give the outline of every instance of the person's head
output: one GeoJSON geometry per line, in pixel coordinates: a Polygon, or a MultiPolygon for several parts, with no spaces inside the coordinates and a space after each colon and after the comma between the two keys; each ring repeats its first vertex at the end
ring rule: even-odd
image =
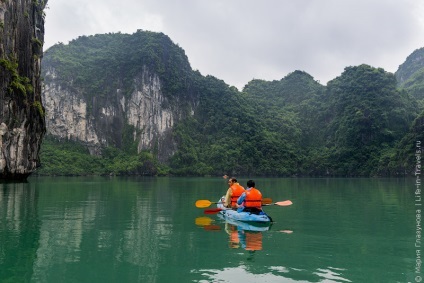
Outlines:
{"type": "Polygon", "coordinates": [[[228,181],[228,183],[230,186],[234,184],[235,183],[237,183],[237,179],[235,177],[231,177],[228,181]]]}
{"type": "Polygon", "coordinates": [[[250,188],[255,187],[255,182],[253,180],[249,180],[248,182],[247,180],[247,188],[250,188]]]}

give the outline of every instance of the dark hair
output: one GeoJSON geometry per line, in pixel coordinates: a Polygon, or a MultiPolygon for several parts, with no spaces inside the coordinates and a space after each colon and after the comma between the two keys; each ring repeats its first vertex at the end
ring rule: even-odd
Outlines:
{"type": "Polygon", "coordinates": [[[253,180],[249,180],[248,182],[247,180],[247,188],[255,187],[255,182],[253,180]]]}
{"type": "Polygon", "coordinates": [[[235,182],[237,182],[237,179],[234,177],[232,177],[228,180],[235,182]]]}

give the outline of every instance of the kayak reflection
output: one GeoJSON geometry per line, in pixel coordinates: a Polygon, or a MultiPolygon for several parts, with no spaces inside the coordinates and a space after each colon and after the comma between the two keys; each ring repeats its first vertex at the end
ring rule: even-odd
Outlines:
{"type": "Polygon", "coordinates": [[[256,231],[244,230],[240,227],[225,222],[225,230],[229,236],[229,248],[236,249],[240,247],[248,251],[255,251],[262,250],[262,231],[256,231]]]}
{"type": "Polygon", "coordinates": [[[208,217],[197,217],[195,220],[195,224],[198,226],[203,227],[203,229],[211,231],[217,231],[221,230],[221,227],[217,225],[211,224],[216,221],[208,217]]]}
{"type": "MultiPolygon", "coordinates": [[[[253,251],[262,250],[262,232],[270,230],[271,224],[256,223],[254,224],[237,221],[226,219],[223,215],[219,214],[218,217],[224,221],[224,227],[225,232],[229,235],[229,247],[233,249],[242,248],[248,251],[253,251]]],[[[219,225],[213,224],[215,221],[208,217],[199,217],[195,219],[195,225],[202,227],[206,230],[211,231],[218,231],[222,229],[219,225]]]]}
{"type": "MultiPolygon", "coordinates": [[[[215,220],[205,216],[196,218],[195,222],[197,226],[199,226],[208,231],[220,231],[223,224],[224,225],[224,229],[228,236],[228,245],[230,249],[238,249],[240,248],[246,250],[248,254],[247,260],[251,261],[255,259],[256,251],[261,251],[263,248],[263,232],[271,230],[272,222],[263,223],[259,222],[246,222],[234,220],[227,217],[223,214],[219,213],[217,216],[222,221],[215,222],[215,220]]],[[[294,232],[291,230],[280,230],[279,232],[289,234],[294,232]]]]}
{"type": "Polygon", "coordinates": [[[262,250],[262,232],[270,230],[271,223],[249,223],[238,221],[231,220],[227,218],[220,214],[218,214],[218,217],[225,221],[225,230],[229,237],[229,247],[235,249],[240,247],[248,251],[255,251],[262,250]]]}

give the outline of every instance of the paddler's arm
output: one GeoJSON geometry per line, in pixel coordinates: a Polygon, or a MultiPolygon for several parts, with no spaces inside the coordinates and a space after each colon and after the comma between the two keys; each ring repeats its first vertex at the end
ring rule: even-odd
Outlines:
{"type": "Polygon", "coordinates": [[[224,202],[224,206],[226,207],[230,207],[231,201],[231,197],[232,191],[230,187],[227,191],[224,202]]]}
{"type": "Polygon", "coordinates": [[[237,207],[241,207],[243,203],[244,202],[246,197],[246,193],[244,191],[241,196],[238,198],[237,203],[237,207]]]}

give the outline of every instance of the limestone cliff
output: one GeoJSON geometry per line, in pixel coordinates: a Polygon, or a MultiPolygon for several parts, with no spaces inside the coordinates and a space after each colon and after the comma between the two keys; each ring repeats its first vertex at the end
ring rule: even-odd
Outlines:
{"type": "Polygon", "coordinates": [[[403,87],[407,81],[413,79],[414,75],[418,75],[416,74],[424,69],[424,47],[423,47],[416,50],[410,54],[407,58],[404,63],[401,64],[395,74],[396,77],[398,82],[399,86],[403,87]]]}
{"type": "Polygon", "coordinates": [[[0,0],[0,151],[0,179],[24,179],[35,170],[39,163],[39,149],[45,131],[44,110],[41,100],[41,89],[40,74],[43,40],[44,42],[44,14],[43,11],[48,0],[0,0]]]}
{"type": "Polygon", "coordinates": [[[80,38],[67,45],[60,44],[46,51],[43,63],[43,72],[44,84],[42,97],[46,111],[46,123],[47,133],[61,140],[71,140],[81,142],[89,149],[91,154],[101,155],[103,148],[110,146],[122,149],[129,144],[137,144],[137,152],[144,150],[154,152],[159,161],[166,162],[176,149],[176,144],[171,134],[177,121],[192,114],[196,101],[188,98],[189,87],[183,86],[176,88],[181,80],[188,81],[187,77],[192,71],[182,50],[172,43],[166,35],[139,31],[133,35],[111,34],[80,38]],[[158,53],[163,58],[153,63],[149,60],[158,53]],[[146,52],[146,46],[154,46],[151,51],[146,52]],[[109,47],[116,44],[116,48],[109,47]],[[171,66],[165,64],[177,64],[171,66]],[[168,82],[172,80],[172,85],[168,82]]]}
{"type": "Polygon", "coordinates": [[[101,154],[101,149],[106,146],[122,147],[124,131],[126,127],[130,126],[132,140],[138,142],[138,151],[157,147],[159,160],[165,160],[173,153],[174,145],[170,134],[175,121],[179,119],[179,112],[168,108],[163,108],[162,105],[168,104],[168,100],[162,93],[160,80],[157,74],[151,73],[144,67],[143,73],[133,78],[134,90],[126,97],[120,89],[116,89],[116,95],[105,98],[95,96],[90,103],[85,98],[84,93],[55,81],[55,72],[51,69],[45,73],[46,82],[42,93],[44,105],[46,109],[46,120],[47,132],[59,139],[79,141],[86,145],[92,154],[101,154]]]}

